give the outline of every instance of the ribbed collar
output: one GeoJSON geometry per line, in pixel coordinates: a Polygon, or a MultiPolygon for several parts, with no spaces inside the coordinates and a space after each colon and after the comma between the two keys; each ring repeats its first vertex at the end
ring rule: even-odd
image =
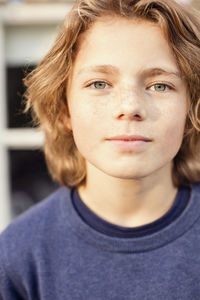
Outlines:
{"type": "Polygon", "coordinates": [[[192,188],[190,200],[187,206],[180,216],[173,222],[166,227],[159,231],[150,235],[142,237],[132,238],[123,238],[111,237],[103,234],[95,230],[83,221],[75,209],[72,203],[71,198],[71,191],[66,188],[61,188],[60,191],[62,199],[61,203],[60,212],[63,219],[63,224],[66,224],[66,229],[70,226],[71,230],[80,238],[84,240],[89,244],[105,251],[116,252],[141,252],[150,251],[163,246],[175,240],[189,230],[194,224],[200,216],[200,184],[193,184],[192,188]]]}
{"type": "Polygon", "coordinates": [[[172,222],[181,215],[184,210],[188,204],[190,197],[191,188],[181,186],[179,188],[173,204],[171,208],[162,216],[156,220],[144,225],[139,226],[131,228],[132,227],[125,227],[110,223],[97,215],[85,204],[79,195],[77,189],[72,189],[71,196],[73,205],[80,216],[83,220],[85,222],[91,227],[97,231],[112,237],[129,238],[139,237],[146,236],[152,234],[161,230],[172,222]]]}

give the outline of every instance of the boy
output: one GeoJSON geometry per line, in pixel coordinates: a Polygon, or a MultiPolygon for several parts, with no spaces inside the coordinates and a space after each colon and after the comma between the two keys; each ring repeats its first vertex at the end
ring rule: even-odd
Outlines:
{"type": "Polygon", "coordinates": [[[199,146],[200,126],[200,92],[199,88],[200,64],[200,19],[173,1],[134,0],[83,0],[76,2],[53,47],[41,63],[25,80],[27,88],[27,109],[32,108],[36,120],[45,134],[45,144],[44,149],[48,166],[53,178],[63,185],[58,191],[15,220],[0,236],[0,296],[2,300],[19,299],[67,300],[76,299],[127,299],[165,299],[200,300],[200,184],[199,146]]]}

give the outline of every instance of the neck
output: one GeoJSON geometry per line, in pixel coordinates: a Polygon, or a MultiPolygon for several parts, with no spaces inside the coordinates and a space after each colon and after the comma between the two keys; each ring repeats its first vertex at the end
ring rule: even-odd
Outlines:
{"type": "Polygon", "coordinates": [[[144,225],[153,222],[161,217],[170,209],[174,202],[177,194],[177,189],[173,186],[171,173],[172,174],[171,165],[165,166],[165,168],[159,170],[146,178],[134,179],[122,179],[113,177],[106,174],[97,169],[93,165],[89,164],[87,166],[87,176],[86,185],[78,187],[78,191],[83,202],[98,216],[111,223],[126,227],[135,227],[144,225]]]}

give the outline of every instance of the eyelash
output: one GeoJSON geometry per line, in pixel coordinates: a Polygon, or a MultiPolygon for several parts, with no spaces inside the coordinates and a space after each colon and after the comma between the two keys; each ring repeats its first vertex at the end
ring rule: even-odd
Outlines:
{"type": "MultiPolygon", "coordinates": [[[[156,83],[147,88],[150,89],[153,87],[158,86],[164,86],[165,87],[164,91],[158,91],[161,92],[165,92],[167,88],[167,90],[173,90],[173,87],[167,84],[163,83],[156,83]]],[[[157,91],[155,90],[154,90],[152,91],[157,91]]]]}
{"type": "MultiPolygon", "coordinates": [[[[103,83],[104,85],[104,83],[109,86],[111,85],[107,83],[107,82],[99,80],[100,81],[96,80],[98,81],[94,81],[88,84],[86,87],[92,87],[92,85],[94,85],[96,83],[103,83]]],[[[95,86],[94,89],[96,89],[95,86]]],[[[104,87],[104,89],[105,89],[105,88],[104,87]]]]}
{"type": "MultiPolygon", "coordinates": [[[[164,91],[158,91],[161,92],[165,92],[167,88],[167,90],[173,90],[173,87],[167,84],[163,83],[156,83],[147,88],[148,89],[150,90],[152,87],[159,86],[163,86],[165,87],[164,91]]],[[[98,80],[100,81],[94,81],[88,84],[86,87],[92,87],[92,85],[94,89],[100,90],[102,89],[98,89],[94,87],[94,84],[97,83],[102,83],[108,85],[106,86],[110,86],[110,84],[106,83],[108,82],[102,81],[98,80]]],[[[103,88],[102,90],[106,89],[107,88],[103,88]]],[[[156,91],[155,89],[154,91],[156,91]]]]}

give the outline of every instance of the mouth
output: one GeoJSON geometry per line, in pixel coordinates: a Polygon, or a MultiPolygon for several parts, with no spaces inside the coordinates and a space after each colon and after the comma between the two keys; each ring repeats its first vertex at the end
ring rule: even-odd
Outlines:
{"type": "Polygon", "coordinates": [[[149,138],[144,136],[134,135],[121,135],[112,137],[105,139],[118,150],[125,152],[139,152],[144,151],[148,147],[150,142],[152,142],[153,141],[149,138]]]}
{"type": "Polygon", "coordinates": [[[137,135],[120,135],[112,137],[111,137],[106,140],[113,141],[117,141],[132,142],[139,141],[148,142],[152,141],[151,139],[143,136],[137,135]]]}

